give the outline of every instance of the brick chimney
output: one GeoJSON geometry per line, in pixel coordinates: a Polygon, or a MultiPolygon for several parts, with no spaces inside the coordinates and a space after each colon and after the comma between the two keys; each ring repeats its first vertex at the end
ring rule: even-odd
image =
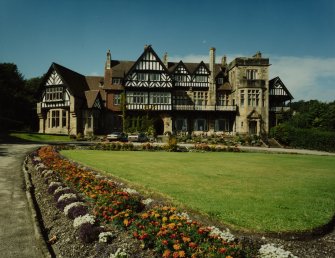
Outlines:
{"type": "Polygon", "coordinates": [[[107,87],[112,85],[112,77],[111,60],[111,54],[110,50],[108,50],[107,55],[105,66],[104,81],[104,86],[108,86],[107,87]]]}
{"type": "Polygon", "coordinates": [[[210,47],[209,58],[209,68],[210,72],[209,83],[209,105],[215,105],[216,103],[216,92],[215,73],[215,52],[216,50],[213,46],[211,49],[210,47]]]}

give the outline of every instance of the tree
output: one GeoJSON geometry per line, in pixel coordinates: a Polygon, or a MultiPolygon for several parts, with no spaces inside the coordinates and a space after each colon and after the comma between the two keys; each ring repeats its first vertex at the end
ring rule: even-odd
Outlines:
{"type": "Polygon", "coordinates": [[[29,80],[25,80],[15,64],[11,63],[0,63],[0,130],[17,129],[35,129],[37,126],[36,112],[35,108],[37,100],[36,93],[41,81],[41,78],[34,78],[29,80]]]}

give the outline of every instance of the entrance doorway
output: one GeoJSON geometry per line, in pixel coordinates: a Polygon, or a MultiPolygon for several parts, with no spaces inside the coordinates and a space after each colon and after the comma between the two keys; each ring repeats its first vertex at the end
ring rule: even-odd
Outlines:
{"type": "Polygon", "coordinates": [[[155,120],[154,125],[154,127],[156,135],[163,135],[164,131],[164,124],[163,120],[159,118],[160,119],[155,120]]]}
{"type": "Polygon", "coordinates": [[[257,135],[257,121],[249,121],[249,134],[252,135],[257,135]]]}

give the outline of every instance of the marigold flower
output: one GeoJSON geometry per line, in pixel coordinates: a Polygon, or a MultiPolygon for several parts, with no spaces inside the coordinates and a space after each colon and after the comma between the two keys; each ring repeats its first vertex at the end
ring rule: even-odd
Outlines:
{"type": "Polygon", "coordinates": [[[163,224],[164,223],[168,220],[166,217],[163,217],[162,220],[163,224]]]}
{"type": "Polygon", "coordinates": [[[233,258],[233,257],[229,255],[230,256],[226,256],[226,258],[233,258]]]}
{"type": "Polygon", "coordinates": [[[171,229],[174,229],[176,225],[175,223],[171,223],[169,225],[168,223],[168,227],[171,229]]]}
{"type": "Polygon", "coordinates": [[[179,256],[180,257],[186,257],[186,255],[184,251],[180,251],[178,252],[179,256]]]}
{"type": "Polygon", "coordinates": [[[163,258],[167,258],[170,257],[171,251],[169,250],[165,250],[162,256],[163,258]]]}
{"type": "Polygon", "coordinates": [[[168,241],[166,240],[162,240],[162,244],[164,245],[168,245],[168,241]]]}
{"type": "Polygon", "coordinates": [[[226,248],[220,248],[219,251],[219,253],[223,254],[224,253],[227,251],[226,248]]]}
{"type": "Polygon", "coordinates": [[[185,243],[190,242],[191,239],[188,237],[182,237],[182,239],[185,243]]]}
{"type": "Polygon", "coordinates": [[[194,249],[195,248],[197,247],[197,244],[193,242],[190,242],[189,245],[189,247],[194,249]]]}
{"type": "Polygon", "coordinates": [[[179,244],[174,244],[173,246],[174,250],[180,250],[180,248],[181,248],[179,244]]]}
{"type": "Polygon", "coordinates": [[[150,216],[146,213],[145,213],[141,215],[142,219],[145,219],[149,217],[150,216]]]}

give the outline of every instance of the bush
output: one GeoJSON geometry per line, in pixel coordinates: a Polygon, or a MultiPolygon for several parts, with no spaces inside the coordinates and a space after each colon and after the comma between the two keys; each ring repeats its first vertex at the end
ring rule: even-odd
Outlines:
{"type": "Polygon", "coordinates": [[[79,239],[84,243],[91,243],[97,240],[98,240],[99,234],[103,231],[100,227],[93,225],[89,223],[85,223],[81,225],[79,229],[79,239]]]}

